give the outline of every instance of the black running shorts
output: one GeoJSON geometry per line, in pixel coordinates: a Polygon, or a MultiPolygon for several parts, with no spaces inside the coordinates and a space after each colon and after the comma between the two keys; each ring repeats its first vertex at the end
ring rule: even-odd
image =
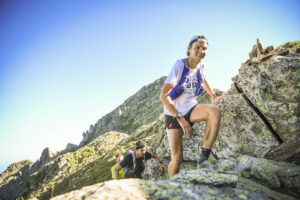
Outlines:
{"type": "MultiPolygon", "coordinates": [[[[167,129],[180,129],[181,127],[176,118],[173,118],[173,116],[167,115],[165,115],[165,125],[167,129]]],[[[195,105],[195,106],[190,109],[190,110],[184,117],[190,124],[192,127],[194,123],[193,124],[190,120],[190,117],[191,113],[197,105],[195,105]]]]}

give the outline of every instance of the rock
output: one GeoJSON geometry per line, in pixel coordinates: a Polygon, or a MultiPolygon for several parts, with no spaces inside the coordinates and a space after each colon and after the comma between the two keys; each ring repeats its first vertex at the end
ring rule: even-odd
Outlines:
{"type": "Polygon", "coordinates": [[[257,37],[257,46],[259,51],[258,51],[260,54],[264,54],[265,55],[269,53],[274,50],[274,47],[272,46],[265,47],[267,48],[265,50],[257,37]]]}
{"type": "MultiPolygon", "coordinates": [[[[299,80],[297,77],[297,71],[299,71],[299,66],[300,58],[293,54],[285,56],[274,56],[268,60],[257,65],[247,66],[244,70],[232,79],[238,82],[252,102],[265,116],[281,138],[285,141],[292,141],[297,139],[300,135],[300,121],[297,115],[300,95],[298,86],[299,80]]],[[[237,157],[242,154],[251,155],[257,157],[262,157],[269,151],[271,147],[279,144],[276,140],[253,110],[249,107],[241,96],[237,94],[233,85],[230,90],[226,92],[227,96],[218,103],[218,107],[222,109],[222,119],[219,134],[213,149],[213,153],[219,158],[237,157]]]]}
{"type": "Polygon", "coordinates": [[[237,166],[237,162],[238,162],[237,160],[229,159],[223,159],[225,160],[220,160],[218,161],[218,165],[217,170],[220,172],[231,170],[235,169],[237,166]]]}
{"type": "Polygon", "coordinates": [[[18,196],[25,185],[30,175],[31,168],[33,164],[33,162],[28,160],[24,160],[24,161],[17,162],[10,165],[8,167],[0,176],[0,199],[11,200],[15,200],[18,196]]]}
{"type": "Polygon", "coordinates": [[[238,164],[236,168],[234,168],[238,171],[245,172],[247,173],[242,173],[244,177],[248,178],[252,177],[266,184],[271,188],[276,189],[282,189],[290,194],[296,196],[300,196],[300,167],[290,163],[282,162],[278,162],[261,158],[257,158],[245,155],[238,158],[238,164]]]}
{"type": "MultiPolygon", "coordinates": [[[[160,165],[153,159],[151,159],[145,162],[145,169],[142,175],[144,180],[166,180],[169,178],[167,169],[161,168],[160,169],[160,165]]],[[[180,170],[185,170],[183,171],[191,170],[195,170],[197,166],[196,162],[194,161],[183,161],[180,167],[180,170]]],[[[167,166],[169,165],[170,160],[169,158],[167,159],[161,159],[163,163],[167,166]]]]}
{"type": "Polygon", "coordinates": [[[125,179],[121,180],[114,180],[98,184],[96,184],[92,186],[85,187],[79,190],[75,191],[62,195],[52,198],[52,200],[73,200],[92,199],[96,200],[111,199],[125,200],[132,199],[139,199],[141,200],[146,199],[144,200],[149,199],[145,193],[143,187],[143,182],[142,180],[134,179],[125,179]]]}
{"type": "Polygon", "coordinates": [[[76,144],[68,143],[64,151],[66,152],[70,152],[74,151],[78,149],[78,146],[76,144]]]}
{"type": "Polygon", "coordinates": [[[267,184],[272,188],[277,189],[281,189],[281,188],[288,192],[288,193],[298,195],[300,196],[300,167],[287,163],[281,162],[271,161],[263,159],[262,159],[255,163],[254,163],[251,169],[251,175],[257,179],[267,184]]]}
{"type": "Polygon", "coordinates": [[[42,152],[42,153],[39,160],[38,160],[32,165],[31,169],[30,174],[32,174],[39,170],[45,165],[52,160],[53,157],[54,159],[55,154],[48,148],[50,147],[46,147],[42,152]]]}
{"type": "MultiPolygon", "coordinates": [[[[299,173],[300,167],[289,163],[273,161],[244,155],[239,157],[237,160],[221,160],[218,164],[218,170],[213,170],[206,168],[201,168],[197,170],[195,164],[190,167],[185,169],[182,167],[179,174],[175,175],[171,180],[179,181],[185,183],[191,183],[195,185],[199,183],[217,187],[227,186],[246,189],[255,192],[259,191],[265,196],[276,199],[280,196],[287,196],[289,200],[300,195],[300,190],[299,186],[300,178],[299,173]],[[274,194],[274,189],[283,193],[288,193],[288,195],[277,193],[274,194]],[[257,179],[256,183],[249,179],[257,179]]],[[[155,169],[151,172],[155,175],[158,172],[155,169]]],[[[153,180],[159,180],[160,177],[151,178],[153,180]]]]}
{"type": "Polygon", "coordinates": [[[269,159],[277,161],[282,161],[289,162],[293,163],[297,165],[300,165],[300,141],[286,141],[288,142],[281,144],[283,145],[273,146],[270,149],[270,150],[265,156],[266,159],[269,159]]]}
{"type": "Polygon", "coordinates": [[[238,157],[237,167],[236,165],[235,170],[240,171],[251,171],[253,164],[254,164],[260,160],[259,158],[249,156],[245,155],[238,157]]]}
{"type": "Polygon", "coordinates": [[[234,78],[244,90],[248,97],[252,98],[252,101],[266,116],[274,127],[273,127],[285,141],[295,139],[300,135],[299,121],[296,114],[300,96],[299,90],[297,86],[298,83],[297,72],[300,66],[300,58],[294,55],[284,56],[274,56],[266,62],[250,67],[246,71],[234,78]]]}
{"type": "Polygon", "coordinates": [[[219,187],[222,186],[231,186],[235,187],[238,179],[238,176],[230,174],[220,173],[213,171],[215,170],[202,169],[200,170],[196,170],[182,171],[171,179],[175,180],[179,180],[185,182],[187,181],[198,184],[205,184],[219,187]]]}
{"type": "Polygon", "coordinates": [[[257,64],[262,62],[271,57],[274,55],[285,55],[290,52],[289,51],[288,49],[283,50],[283,51],[280,49],[276,51],[274,51],[274,47],[272,46],[268,46],[265,50],[263,47],[258,38],[257,39],[257,44],[253,46],[253,47],[250,53],[249,52],[250,62],[248,61],[245,62],[243,66],[243,63],[242,66],[243,68],[245,64],[249,65],[253,64],[257,64]]]}
{"type": "MultiPolygon", "coordinates": [[[[153,159],[149,159],[151,160],[146,161],[145,165],[145,169],[142,175],[143,179],[150,180],[164,180],[168,179],[168,173],[166,169],[162,168],[160,168],[160,165],[153,159]]],[[[162,160],[164,164],[165,162],[167,165],[169,161],[166,162],[166,160],[162,160]]]]}
{"type": "Polygon", "coordinates": [[[48,149],[50,148],[48,147],[43,150],[39,160],[34,164],[35,169],[36,168],[40,168],[50,161],[51,159],[54,155],[54,153],[50,151],[52,150],[48,149]]]}
{"type": "Polygon", "coordinates": [[[267,187],[263,184],[261,184],[256,181],[250,179],[242,178],[244,177],[239,177],[236,187],[236,188],[248,190],[249,192],[253,192],[263,194],[263,199],[268,199],[272,200],[275,199],[282,200],[280,199],[291,200],[295,199],[297,198],[286,194],[283,194],[276,190],[273,190],[267,187]]]}
{"type": "Polygon", "coordinates": [[[258,49],[260,54],[264,54],[264,49],[261,43],[260,42],[259,38],[257,38],[257,47],[258,49]]]}
{"type": "Polygon", "coordinates": [[[253,58],[256,57],[257,57],[258,52],[258,48],[257,45],[253,45],[251,52],[250,51],[249,55],[251,62],[253,58]]]}
{"type": "Polygon", "coordinates": [[[82,188],[82,189],[52,198],[54,200],[67,199],[276,199],[282,199],[291,200],[295,199],[294,197],[284,194],[279,193],[260,184],[255,182],[238,176],[205,169],[195,170],[183,171],[172,178],[168,180],[152,181],[145,181],[137,179],[132,179],[114,180],[82,188]]]}

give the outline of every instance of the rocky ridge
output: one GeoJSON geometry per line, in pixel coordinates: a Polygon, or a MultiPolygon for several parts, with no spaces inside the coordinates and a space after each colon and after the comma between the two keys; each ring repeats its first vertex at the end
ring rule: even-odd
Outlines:
{"type": "Polygon", "coordinates": [[[98,120],[98,122],[90,126],[89,130],[83,133],[83,139],[79,146],[83,146],[91,141],[100,135],[110,131],[118,131],[128,133],[129,135],[133,134],[136,130],[143,125],[148,124],[154,121],[161,115],[162,111],[162,105],[158,97],[162,85],[166,77],[163,77],[147,85],[142,88],[134,95],[128,98],[125,102],[110,113],[98,120]]]}
{"type": "Polygon", "coordinates": [[[33,162],[28,160],[23,160],[25,161],[20,161],[12,164],[8,166],[8,167],[0,176],[0,200],[8,198],[12,199],[16,199],[21,192],[22,188],[26,185],[26,182],[30,175],[30,170],[32,166],[34,163],[33,162]]]}
{"type": "MultiPolygon", "coordinates": [[[[121,141],[128,137],[127,134],[116,132],[110,132],[100,136],[87,145],[73,152],[69,152],[61,155],[57,155],[48,162],[40,167],[40,163],[46,160],[49,160],[49,150],[47,147],[43,152],[40,160],[35,163],[28,161],[20,161],[22,162],[12,164],[5,172],[1,174],[0,199],[28,199],[32,198],[49,199],[51,196],[71,191],[71,190],[102,181],[103,177],[98,175],[105,174],[107,168],[101,169],[98,163],[102,161],[101,159],[121,141]]],[[[107,174],[104,179],[109,180],[111,174],[107,174]]],[[[110,167],[114,161],[112,161],[107,163],[110,167]]]]}

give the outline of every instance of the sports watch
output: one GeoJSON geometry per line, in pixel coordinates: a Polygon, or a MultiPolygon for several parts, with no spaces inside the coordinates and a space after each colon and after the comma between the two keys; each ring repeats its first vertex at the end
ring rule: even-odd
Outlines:
{"type": "Polygon", "coordinates": [[[180,112],[178,112],[175,117],[176,119],[179,118],[183,117],[182,113],[180,112]]]}

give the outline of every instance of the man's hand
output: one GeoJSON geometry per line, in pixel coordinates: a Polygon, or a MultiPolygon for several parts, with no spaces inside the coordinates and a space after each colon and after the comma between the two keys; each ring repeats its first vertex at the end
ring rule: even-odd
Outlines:
{"type": "Polygon", "coordinates": [[[218,101],[226,96],[227,95],[221,95],[223,96],[216,97],[214,100],[215,102],[218,101]]]}
{"type": "Polygon", "coordinates": [[[160,163],[160,168],[163,168],[168,169],[168,167],[162,163],[160,163]]]}
{"type": "Polygon", "coordinates": [[[192,132],[192,128],[189,123],[189,121],[188,123],[184,117],[180,117],[182,118],[177,118],[178,123],[179,123],[183,130],[184,134],[190,137],[192,132]]]}

